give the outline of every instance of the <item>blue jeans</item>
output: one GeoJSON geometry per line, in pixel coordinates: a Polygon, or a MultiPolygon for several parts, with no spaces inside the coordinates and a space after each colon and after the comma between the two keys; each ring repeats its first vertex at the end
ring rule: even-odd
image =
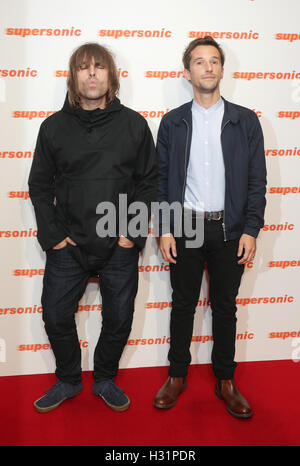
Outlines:
{"type": "Polygon", "coordinates": [[[60,380],[75,384],[81,382],[81,350],[78,338],[75,320],[75,314],[78,308],[78,303],[85,291],[89,278],[96,273],[100,278],[100,292],[102,296],[102,326],[99,339],[94,352],[94,377],[96,382],[115,377],[118,371],[119,361],[131,330],[134,310],[134,302],[138,287],[138,251],[136,247],[126,248],[116,245],[112,255],[104,267],[91,273],[81,266],[72,253],[73,246],[68,244],[65,248],[57,250],[48,250],[43,284],[42,303],[44,324],[56,361],[56,375],[60,380]]]}

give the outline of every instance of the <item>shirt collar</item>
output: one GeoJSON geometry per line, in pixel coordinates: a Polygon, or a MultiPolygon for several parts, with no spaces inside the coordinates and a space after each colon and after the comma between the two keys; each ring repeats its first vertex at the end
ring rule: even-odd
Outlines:
{"type": "Polygon", "coordinates": [[[224,105],[224,103],[221,97],[220,97],[218,101],[212,106],[207,109],[201,106],[193,99],[192,107],[192,111],[196,111],[206,115],[215,113],[218,110],[224,105]]]}

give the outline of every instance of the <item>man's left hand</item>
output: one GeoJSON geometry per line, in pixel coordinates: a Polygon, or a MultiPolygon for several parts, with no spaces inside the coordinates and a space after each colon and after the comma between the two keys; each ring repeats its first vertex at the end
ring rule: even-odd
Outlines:
{"type": "Polygon", "coordinates": [[[239,261],[238,260],[238,264],[244,264],[253,260],[255,256],[256,248],[256,238],[252,236],[245,234],[244,233],[241,237],[239,242],[239,246],[237,256],[239,257],[243,255],[239,261]]]}

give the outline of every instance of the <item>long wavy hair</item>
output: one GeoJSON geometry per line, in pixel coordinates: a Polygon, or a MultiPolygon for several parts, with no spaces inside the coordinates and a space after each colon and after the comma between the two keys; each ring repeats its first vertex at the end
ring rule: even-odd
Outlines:
{"type": "Polygon", "coordinates": [[[109,105],[115,97],[119,89],[119,79],[117,69],[111,52],[103,46],[96,43],[86,43],[77,48],[70,57],[69,64],[69,73],[67,81],[68,95],[69,105],[74,108],[79,107],[80,103],[80,98],[78,90],[77,77],[77,72],[81,65],[84,61],[88,66],[94,57],[95,62],[100,62],[104,67],[108,69],[109,85],[108,91],[106,95],[106,105],[109,105]]]}

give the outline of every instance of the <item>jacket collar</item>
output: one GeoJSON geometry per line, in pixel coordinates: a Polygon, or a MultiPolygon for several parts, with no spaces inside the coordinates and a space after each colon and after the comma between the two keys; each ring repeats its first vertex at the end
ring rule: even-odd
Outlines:
{"type": "Polygon", "coordinates": [[[224,119],[226,118],[235,124],[238,123],[239,119],[240,119],[240,115],[237,109],[236,105],[228,101],[221,96],[224,102],[224,119]]]}
{"type": "Polygon", "coordinates": [[[112,112],[120,111],[123,106],[120,101],[116,96],[111,104],[103,109],[98,108],[93,110],[85,110],[80,107],[72,108],[69,103],[68,96],[67,93],[62,110],[66,113],[70,114],[78,118],[82,123],[91,125],[96,124],[100,121],[107,118],[112,112]]]}

